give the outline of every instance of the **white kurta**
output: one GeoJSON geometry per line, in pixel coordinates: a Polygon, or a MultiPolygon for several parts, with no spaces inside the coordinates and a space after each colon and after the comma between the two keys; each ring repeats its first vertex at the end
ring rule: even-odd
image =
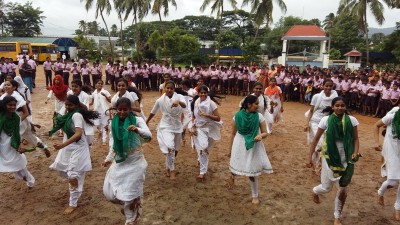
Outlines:
{"type": "MultiPolygon", "coordinates": [[[[80,102],[87,107],[87,108],[89,111],[90,97],[86,92],[82,91],[81,91],[79,95],[76,97],[78,97],[80,102]]],[[[90,125],[85,122],[83,128],[86,136],[93,136],[94,134],[94,130],[93,126],[90,125]]],[[[67,92],[67,95],[73,95],[72,89],[67,92]]]]}
{"type": "MultiPolygon", "coordinates": [[[[82,134],[81,138],[77,141],[59,150],[59,151],[53,164],[50,165],[50,168],[56,170],[64,172],[71,171],[79,172],[83,172],[92,170],[91,160],[90,157],[89,148],[85,134],[82,134]]],[[[71,126],[74,131],[76,127],[77,128],[83,128],[85,123],[83,118],[81,114],[77,112],[72,117],[72,122],[71,126]]],[[[68,138],[64,131],[64,136],[63,141],[65,142],[68,138]]]]}
{"type": "Polygon", "coordinates": [[[96,126],[101,125],[107,125],[108,123],[109,116],[108,116],[104,113],[110,108],[107,100],[106,97],[111,97],[111,95],[108,91],[103,89],[100,91],[98,91],[97,89],[92,93],[91,97],[93,98],[93,110],[99,113],[100,118],[93,121],[96,126]],[[104,97],[102,94],[102,93],[105,95],[104,97]]]}
{"type": "Polygon", "coordinates": [[[174,93],[172,97],[170,98],[163,94],[155,103],[152,110],[151,109],[151,114],[156,114],[159,110],[162,112],[162,116],[157,127],[157,139],[159,143],[161,151],[164,153],[168,153],[170,149],[179,150],[180,146],[181,138],[181,134],[183,131],[183,126],[181,120],[181,115],[184,109],[179,105],[176,107],[172,107],[173,102],[178,100],[181,102],[185,102],[184,98],[181,94],[174,93]]]}
{"type": "Polygon", "coordinates": [[[387,179],[400,179],[400,139],[394,139],[392,132],[392,122],[396,112],[399,111],[399,107],[395,107],[393,111],[389,113],[384,117],[382,118],[382,122],[387,126],[386,133],[383,144],[382,155],[385,161],[385,167],[382,168],[382,176],[387,176],[387,179]]]}
{"type": "Polygon", "coordinates": [[[27,166],[27,161],[25,155],[23,154],[18,153],[10,144],[11,144],[11,137],[7,135],[4,131],[1,131],[0,138],[0,172],[16,172],[23,169],[27,166]]]}
{"type": "MultiPolygon", "coordinates": [[[[281,108],[282,108],[281,96],[282,92],[281,88],[277,86],[279,93],[280,94],[273,94],[270,96],[268,96],[271,101],[278,104],[274,107],[274,109],[272,115],[274,123],[275,122],[279,122],[282,118],[281,108]]],[[[269,88],[271,87],[267,87],[267,89],[269,88]]]]}
{"type": "MultiPolygon", "coordinates": [[[[65,113],[65,101],[60,101],[57,97],[55,100],[55,107],[54,111],[59,114],[62,115],[66,114],[65,113]]],[[[48,95],[47,98],[50,99],[53,95],[54,94],[52,90],[50,90],[48,95]]]]}
{"type": "MultiPolygon", "coordinates": [[[[246,150],[244,137],[237,132],[235,136],[233,141],[230,162],[230,171],[234,174],[252,177],[261,175],[261,173],[273,173],[272,167],[266,152],[263,141],[255,142],[252,149],[246,150]]],[[[266,121],[262,114],[258,113],[259,117],[259,123],[266,121]]]]}
{"type": "MultiPolygon", "coordinates": [[[[143,187],[145,179],[145,175],[146,169],[148,164],[144,157],[143,152],[138,146],[138,151],[128,156],[126,160],[120,163],[116,163],[113,157],[115,153],[111,147],[107,157],[105,161],[113,161],[112,165],[111,165],[106,174],[104,182],[103,191],[108,200],[112,200],[117,199],[123,201],[130,201],[139,197],[143,195],[143,187]]],[[[151,133],[144,120],[140,117],[136,117],[137,124],[139,135],[149,138],[151,138],[151,133]]]]}

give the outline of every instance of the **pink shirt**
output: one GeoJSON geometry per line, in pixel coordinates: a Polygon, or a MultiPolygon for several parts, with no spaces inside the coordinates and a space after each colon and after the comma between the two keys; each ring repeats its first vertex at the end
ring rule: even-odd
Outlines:
{"type": "Polygon", "coordinates": [[[390,99],[394,100],[398,100],[400,97],[400,90],[398,89],[396,90],[392,90],[391,92],[390,99]]]}
{"type": "Polygon", "coordinates": [[[45,61],[43,64],[44,70],[52,70],[52,63],[50,62],[45,61]]]}

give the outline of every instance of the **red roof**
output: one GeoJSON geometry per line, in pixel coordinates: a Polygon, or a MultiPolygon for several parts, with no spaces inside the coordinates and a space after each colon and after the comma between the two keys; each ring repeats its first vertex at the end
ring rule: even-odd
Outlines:
{"type": "Polygon", "coordinates": [[[355,56],[353,57],[358,56],[362,56],[362,53],[354,49],[353,50],[343,55],[346,56],[355,56]]]}
{"type": "Polygon", "coordinates": [[[287,36],[299,36],[304,37],[311,36],[315,37],[316,36],[322,37],[326,37],[326,33],[319,27],[315,25],[294,25],[285,33],[284,37],[287,36]]]}

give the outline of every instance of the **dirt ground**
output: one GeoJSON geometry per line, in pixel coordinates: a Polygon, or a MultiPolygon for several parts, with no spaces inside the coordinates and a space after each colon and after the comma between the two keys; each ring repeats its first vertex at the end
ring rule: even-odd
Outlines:
{"type": "MultiPolygon", "coordinates": [[[[299,103],[284,103],[284,120],[274,127],[273,135],[267,137],[264,142],[274,170],[273,174],[260,176],[259,181],[260,206],[251,205],[251,193],[248,179],[239,176],[234,188],[230,190],[226,188],[226,179],[229,174],[229,160],[231,121],[241,97],[228,96],[223,101],[219,109],[224,125],[222,129],[222,138],[210,154],[210,171],[205,183],[197,183],[195,178],[199,171],[196,160],[196,154],[188,144],[182,148],[177,158],[176,165],[179,172],[177,182],[172,182],[164,175],[165,159],[158,148],[155,129],[161,115],[156,116],[149,124],[154,139],[144,146],[145,156],[149,164],[146,176],[143,213],[140,224],[299,224],[333,224],[333,214],[335,190],[321,197],[322,203],[318,205],[314,204],[311,198],[311,191],[314,186],[319,184],[319,178],[305,167],[308,150],[303,127],[305,123],[304,113],[308,107],[299,103]]],[[[34,190],[28,191],[24,182],[14,180],[10,174],[0,174],[0,224],[35,225],[90,224],[124,224],[125,218],[120,212],[120,207],[108,202],[103,195],[102,188],[106,170],[99,165],[104,160],[108,150],[96,135],[92,156],[93,171],[87,173],[83,194],[79,201],[78,209],[68,217],[61,214],[68,203],[68,182],[57,175],[58,173],[49,169],[57,153],[52,147],[52,157],[46,158],[41,151],[27,153],[28,168],[36,179],[34,190]]],[[[396,188],[389,190],[386,196],[386,205],[382,207],[376,204],[377,187],[382,179],[380,175],[380,154],[372,149],[375,145],[372,132],[372,126],[377,119],[363,116],[355,115],[359,121],[360,151],[364,156],[357,165],[344,210],[344,224],[378,225],[382,224],[397,224],[393,219],[396,188]]],[[[47,95],[42,67],[39,67],[37,77],[37,86],[34,90],[33,99],[33,122],[43,125],[37,135],[50,146],[63,140],[57,136],[50,138],[44,134],[51,129],[54,104],[52,100],[47,106],[44,102],[47,95]]],[[[160,93],[155,92],[144,92],[144,111],[147,116],[160,93]]]]}

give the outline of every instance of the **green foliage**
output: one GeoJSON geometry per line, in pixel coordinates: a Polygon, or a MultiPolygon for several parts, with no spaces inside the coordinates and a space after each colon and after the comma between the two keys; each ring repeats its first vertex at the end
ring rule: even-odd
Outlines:
{"type": "Polygon", "coordinates": [[[400,30],[396,30],[398,31],[395,31],[391,34],[385,37],[385,38],[382,43],[382,51],[391,53],[395,56],[397,61],[400,62],[400,30]]]}
{"type": "MultiPolygon", "coordinates": [[[[236,34],[232,31],[230,30],[226,30],[221,33],[221,37],[220,48],[240,48],[242,41],[242,39],[236,34]]],[[[213,44],[212,48],[216,48],[213,44]]]]}
{"type": "Polygon", "coordinates": [[[237,35],[241,38],[241,42],[244,43],[246,42],[246,38],[249,39],[253,36],[255,35],[255,28],[251,20],[251,14],[243,10],[237,10],[235,11],[224,11],[223,16],[223,20],[222,22],[224,27],[227,28],[237,35]]]}
{"type": "Polygon", "coordinates": [[[13,36],[22,37],[32,37],[41,34],[41,30],[40,26],[43,25],[43,20],[45,17],[40,15],[44,12],[39,9],[32,6],[32,2],[28,2],[23,5],[18,3],[10,3],[6,4],[6,11],[4,20],[4,24],[7,32],[13,36]]]}
{"type": "Polygon", "coordinates": [[[338,50],[343,54],[355,48],[359,51],[362,51],[362,49],[365,49],[365,44],[364,46],[362,36],[359,32],[357,18],[353,16],[343,16],[338,18],[338,20],[335,25],[329,31],[331,39],[331,47],[338,50]]]}
{"type": "Polygon", "coordinates": [[[248,62],[255,62],[259,61],[259,57],[258,56],[262,54],[262,50],[260,46],[260,42],[256,41],[254,42],[249,42],[245,44],[242,48],[243,52],[243,56],[245,57],[245,61],[248,62]]]}
{"type": "Polygon", "coordinates": [[[342,54],[341,54],[340,50],[333,48],[331,48],[329,52],[329,58],[332,60],[337,60],[342,58],[342,54]]]}

